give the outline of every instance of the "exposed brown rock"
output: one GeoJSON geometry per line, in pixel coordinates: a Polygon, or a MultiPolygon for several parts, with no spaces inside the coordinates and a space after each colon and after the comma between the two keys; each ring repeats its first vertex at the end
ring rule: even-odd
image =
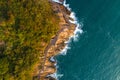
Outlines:
{"type": "MultiPolygon", "coordinates": [[[[70,11],[65,7],[61,4],[54,2],[51,1],[52,6],[54,11],[58,16],[60,19],[60,24],[59,22],[60,29],[57,34],[53,37],[52,38],[48,46],[46,47],[45,52],[45,61],[43,67],[43,68],[40,73],[40,80],[55,80],[55,79],[49,76],[48,78],[47,76],[48,74],[52,74],[56,72],[56,69],[54,65],[57,63],[55,62],[51,62],[50,59],[51,57],[57,55],[63,48],[64,50],[65,44],[66,46],[65,41],[66,41],[68,40],[70,36],[72,36],[75,29],[76,25],[69,22],[70,17],[69,17],[71,12],[72,11],[70,11]]],[[[59,0],[62,2],[65,0],[59,0]]]]}
{"type": "Polygon", "coordinates": [[[64,0],[59,0],[60,2],[64,2],[64,0]]]}

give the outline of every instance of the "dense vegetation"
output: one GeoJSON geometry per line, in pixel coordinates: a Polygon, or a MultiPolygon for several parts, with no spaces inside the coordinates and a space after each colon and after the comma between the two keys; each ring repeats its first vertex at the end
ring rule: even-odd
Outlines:
{"type": "Polygon", "coordinates": [[[52,10],[52,9],[49,2],[46,0],[0,0],[0,80],[32,80],[33,72],[36,64],[40,63],[44,54],[44,50],[47,44],[50,40],[53,35],[57,32],[58,28],[58,22],[59,22],[57,17],[52,10]]]}

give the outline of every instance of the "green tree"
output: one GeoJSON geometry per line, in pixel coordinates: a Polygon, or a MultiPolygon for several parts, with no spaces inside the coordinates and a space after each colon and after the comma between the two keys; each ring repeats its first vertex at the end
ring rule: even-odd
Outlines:
{"type": "Polygon", "coordinates": [[[1,58],[0,61],[0,75],[5,75],[3,74],[7,73],[8,69],[9,71],[8,65],[9,67],[9,64],[7,60],[7,58],[1,58]]]}
{"type": "Polygon", "coordinates": [[[0,46],[0,78],[6,80],[10,80],[8,79],[15,80],[32,80],[32,74],[34,70],[36,64],[41,64],[43,61],[42,57],[44,56],[44,50],[51,38],[51,37],[55,35],[58,29],[59,21],[58,17],[56,15],[53,11],[51,5],[48,1],[49,0],[0,0],[0,41],[2,41],[6,44],[4,46],[0,46]]]}

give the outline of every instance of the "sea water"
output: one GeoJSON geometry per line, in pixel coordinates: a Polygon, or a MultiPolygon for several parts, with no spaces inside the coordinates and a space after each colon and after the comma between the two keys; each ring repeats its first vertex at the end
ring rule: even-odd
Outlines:
{"type": "Polygon", "coordinates": [[[57,74],[55,75],[59,75],[58,78],[60,80],[120,80],[120,0],[66,0],[66,2],[74,13],[75,13],[77,18],[77,22],[82,30],[78,28],[81,31],[75,32],[76,35],[71,38],[70,39],[66,48],[68,48],[63,51],[60,53],[65,55],[59,55],[55,57],[57,60],[57,74]]]}

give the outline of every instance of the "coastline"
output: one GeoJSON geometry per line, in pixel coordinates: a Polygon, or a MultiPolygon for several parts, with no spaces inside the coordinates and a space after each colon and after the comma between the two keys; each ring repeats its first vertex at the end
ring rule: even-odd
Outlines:
{"type": "Polygon", "coordinates": [[[69,37],[73,36],[74,34],[75,29],[77,25],[76,24],[71,22],[72,21],[74,21],[74,19],[70,17],[71,13],[71,11],[67,9],[68,8],[63,5],[64,0],[58,0],[62,3],[55,2],[51,0],[49,0],[49,1],[52,6],[53,10],[56,15],[58,15],[59,19],[60,19],[59,26],[60,27],[59,30],[56,35],[52,38],[50,42],[46,48],[44,52],[45,56],[44,57],[44,62],[42,66],[42,70],[39,73],[40,80],[57,80],[51,76],[50,75],[50,74],[54,74],[56,72],[56,68],[55,66],[56,62],[53,58],[53,56],[57,55],[65,48],[66,44],[65,42],[69,40],[69,37]]]}

